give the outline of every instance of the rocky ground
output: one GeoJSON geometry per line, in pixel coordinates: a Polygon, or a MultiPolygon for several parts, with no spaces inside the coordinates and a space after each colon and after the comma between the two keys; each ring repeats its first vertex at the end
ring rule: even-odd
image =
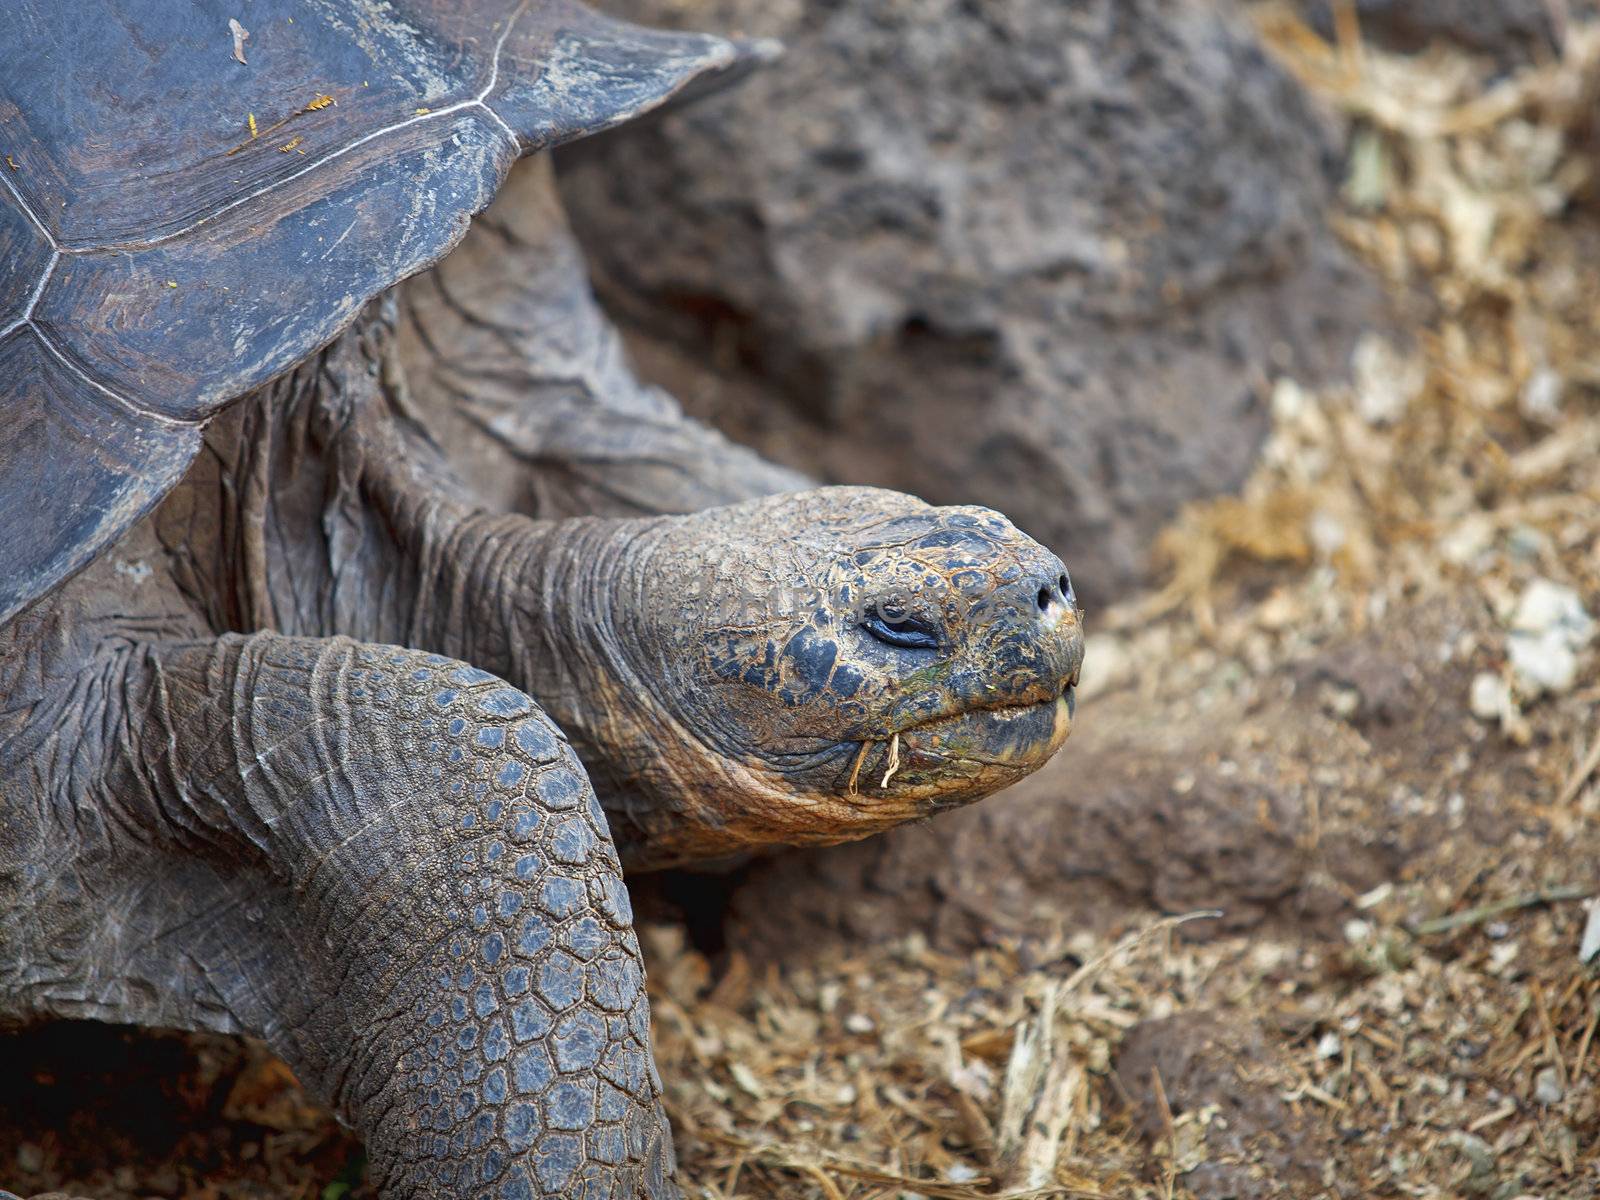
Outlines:
{"type": "MultiPolygon", "coordinates": [[[[1292,72],[1350,123],[1339,237],[1389,283],[1408,324],[1358,346],[1349,386],[1310,388],[1284,376],[1270,384],[1272,428],[1259,465],[1238,496],[1188,507],[1162,540],[1161,587],[1094,613],[1078,733],[1057,761],[1029,783],[978,808],[866,844],[764,864],[725,880],[657,880],[641,898],[661,1066],[686,1175],[704,1197],[1447,1197],[1575,1199],[1600,1194],[1600,975],[1585,964],[1590,898],[1600,895],[1600,505],[1600,156],[1591,122],[1600,94],[1600,27],[1579,20],[1511,66],[1452,46],[1401,59],[1361,38],[1349,4],[1331,42],[1276,5],[1256,12],[1269,44],[1292,72]]],[[[326,1197],[361,1193],[359,1151],[271,1058],[240,1042],[64,1026],[0,1039],[0,1182],[26,1194],[62,1185],[99,1197],[326,1197]]]]}

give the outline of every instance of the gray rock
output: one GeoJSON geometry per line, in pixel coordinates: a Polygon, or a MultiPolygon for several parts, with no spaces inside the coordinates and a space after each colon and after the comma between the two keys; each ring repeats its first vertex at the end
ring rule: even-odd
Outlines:
{"type": "Polygon", "coordinates": [[[1339,144],[1331,126],[1263,52],[1231,6],[1211,0],[852,0],[848,3],[792,0],[612,0],[618,14],[662,25],[685,21],[784,39],[790,53],[731,93],[571,149],[563,161],[565,195],[603,298],[628,328],[641,369],[677,393],[688,408],[776,458],[828,479],[884,483],[942,502],[979,501],[1001,508],[1071,561],[1091,599],[1104,600],[1144,575],[1151,536],[1186,500],[1233,488],[1245,477],[1267,425],[1266,384],[1281,371],[1307,378],[1344,370],[1356,331],[1381,320],[1376,288],[1353,268],[1324,226],[1339,144]]]}

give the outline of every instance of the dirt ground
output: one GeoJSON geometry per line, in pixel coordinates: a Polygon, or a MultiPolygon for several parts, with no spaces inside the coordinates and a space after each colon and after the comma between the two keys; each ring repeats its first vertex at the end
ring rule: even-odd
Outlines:
{"type": "MultiPolygon", "coordinates": [[[[1511,71],[1452,49],[1397,59],[1363,43],[1348,20],[1331,44],[1273,5],[1256,10],[1272,48],[1353,127],[1341,235],[1391,282],[1407,325],[1358,349],[1351,386],[1314,392],[1276,380],[1271,441],[1242,495],[1190,508],[1163,541],[1165,587],[1093,614],[1078,733],[1055,763],[1022,787],[975,809],[865,845],[766,864],[724,881],[659,881],[641,905],[662,1075],[690,1193],[706,1197],[1394,1197],[1573,1198],[1600,1195],[1600,975],[1582,961],[1589,900],[1600,889],[1600,274],[1599,147],[1600,25],[1570,24],[1561,53],[1511,71]]],[[[360,1197],[360,1149],[256,1046],[66,1024],[0,1038],[0,1183],[25,1195],[62,1186],[92,1197],[360,1197]]]]}

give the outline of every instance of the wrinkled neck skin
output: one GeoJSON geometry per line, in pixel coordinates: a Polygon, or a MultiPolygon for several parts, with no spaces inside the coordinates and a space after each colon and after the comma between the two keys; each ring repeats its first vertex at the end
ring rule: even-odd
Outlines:
{"type": "Polygon", "coordinates": [[[616,590],[654,522],[593,519],[539,521],[517,515],[482,512],[427,492],[397,486],[385,471],[363,481],[374,510],[386,520],[394,537],[393,560],[373,566],[393,600],[351,614],[359,629],[341,630],[374,641],[407,643],[465,660],[532,693],[569,734],[574,734],[600,683],[627,669],[616,590]]]}
{"type": "Polygon", "coordinates": [[[368,478],[369,499],[398,535],[385,587],[397,602],[367,607],[370,622],[344,632],[368,640],[419,646],[472,663],[531,693],[572,742],[606,810],[621,859],[632,869],[718,859],[778,843],[839,840],[861,831],[830,836],[822,813],[796,813],[792,796],[761,766],[728,752],[738,731],[693,731],[675,693],[691,683],[661,636],[660,614],[673,608],[666,582],[696,571],[685,559],[683,534],[700,518],[534,520],[513,514],[487,514],[415,486],[416,478],[385,467],[368,478]]]}

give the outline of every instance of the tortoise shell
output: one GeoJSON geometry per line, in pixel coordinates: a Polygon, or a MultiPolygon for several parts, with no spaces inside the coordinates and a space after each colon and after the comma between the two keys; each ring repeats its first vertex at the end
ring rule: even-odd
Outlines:
{"type": "Polygon", "coordinates": [[[647,30],[602,17],[570,0],[41,0],[0,0],[0,506],[0,623],[93,559],[172,488],[197,452],[204,423],[222,408],[295,365],[342,332],[370,298],[443,257],[492,198],[516,158],[617,123],[766,52],[708,36],[647,30]]]}

